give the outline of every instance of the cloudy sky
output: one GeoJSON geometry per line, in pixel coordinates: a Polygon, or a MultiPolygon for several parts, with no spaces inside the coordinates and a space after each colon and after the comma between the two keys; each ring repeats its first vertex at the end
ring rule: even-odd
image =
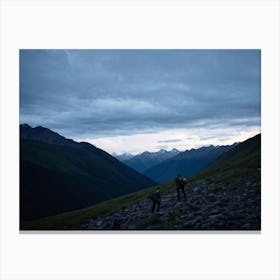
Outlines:
{"type": "Polygon", "coordinates": [[[155,151],[163,148],[169,150],[176,147],[179,151],[211,144],[222,145],[244,140],[260,132],[261,74],[260,63],[261,55],[259,50],[20,50],[20,123],[27,123],[33,127],[40,125],[51,129],[66,137],[79,141],[87,141],[109,152],[121,153],[125,152],[138,153],[146,150],[155,151]]]}

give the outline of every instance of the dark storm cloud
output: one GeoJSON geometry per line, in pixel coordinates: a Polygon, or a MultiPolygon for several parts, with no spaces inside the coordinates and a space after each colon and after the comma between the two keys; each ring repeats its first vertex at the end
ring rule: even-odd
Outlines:
{"type": "Polygon", "coordinates": [[[184,128],[212,126],[218,127],[241,126],[247,127],[260,125],[260,51],[256,50],[20,50],[20,122],[32,125],[43,125],[70,137],[93,137],[102,136],[125,135],[141,132],[153,132],[173,128],[184,128]]]}

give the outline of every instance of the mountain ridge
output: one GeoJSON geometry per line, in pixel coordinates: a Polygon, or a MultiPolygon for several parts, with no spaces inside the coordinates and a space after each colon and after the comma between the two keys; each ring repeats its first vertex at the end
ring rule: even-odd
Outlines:
{"type": "Polygon", "coordinates": [[[27,139],[31,140],[38,141],[50,144],[62,145],[66,145],[74,147],[76,147],[79,143],[71,139],[69,139],[53,131],[48,128],[41,126],[34,127],[34,128],[27,124],[21,124],[20,127],[20,138],[23,139],[27,139]]]}
{"type": "Polygon", "coordinates": [[[138,171],[138,172],[143,173],[143,171],[153,166],[158,164],[163,161],[174,156],[178,154],[179,152],[178,150],[173,148],[172,150],[168,151],[162,149],[156,152],[153,152],[145,151],[127,160],[123,160],[122,162],[138,171]]]}
{"type": "Polygon", "coordinates": [[[20,150],[20,212],[22,221],[57,214],[61,212],[77,209],[99,202],[144,188],[155,185],[155,182],[127,166],[122,163],[104,151],[88,143],[84,142],[78,143],[70,139],[68,139],[48,129],[41,127],[31,130],[33,128],[24,125],[21,130],[20,150]],[[28,129],[28,133],[24,132],[28,129]]]}
{"type": "Polygon", "coordinates": [[[201,170],[215,160],[218,156],[234,147],[236,144],[231,145],[219,146],[209,145],[211,146],[204,146],[197,149],[193,149],[187,150],[176,155],[148,169],[144,170],[143,174],[150,178],[159,183],[164,183],[169,181],[173,179],[178,174],[185,174],[185,176],[189,176],[201,170]]]}

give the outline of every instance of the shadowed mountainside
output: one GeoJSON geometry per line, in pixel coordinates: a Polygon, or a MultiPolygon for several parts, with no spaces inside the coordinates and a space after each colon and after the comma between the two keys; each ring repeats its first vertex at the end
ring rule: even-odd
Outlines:
{"type": "Polygon", "coordinates": [[[79,143],[65,138],[50,130],[42,127],[32,128],[26,125],[21,126],[20,155],[20,211],[21,221],[29,220],[52,215],[67,211],[82,208],[106,200],[151,186],[155,184],[153,181],[125,165],[104,151],[88,143],[83,142],[79,143]]]}

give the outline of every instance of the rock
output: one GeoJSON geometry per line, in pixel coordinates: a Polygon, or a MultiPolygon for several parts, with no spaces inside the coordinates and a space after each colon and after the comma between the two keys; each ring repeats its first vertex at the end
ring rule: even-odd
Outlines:
{"type": "Polygon", "coordinates": [[[225,221],[223,220],[221,220],[215,225],[217,229],[224,228],[225,224],[225,221]]]}
{"type": "Polygon", "coordinates": [[[245,184],[245,187],[250,187],[251,186],[251,182],[249,181],[248,180],[245,184]]]}
{"type": "Polygon", "coordinates": [[[127,228],[128,230],[132,230],[136,229],[136,228],[135,224],[129,224],[127,228]]]}
{"type": "Polygon", "coordinates": [[[223,214],[219,213],[221,214],[217,214],[211,215],[207,218],[212,219],[218,219],[223,218],[223,214]]]}
{"type": "Polygon", "coordinates": [[[213,214],[217,214],[221,212],[221,209],[219,208],[214,208],[216,209],[212,209],[210,213],[213,214]]]}
{"type": "Polygon", "coordinates": [[[243,225],[242,224],[241,229],[246,230],[253,228],[251,227],[253,226],[249,223],[247,223],[243,225]]]}
{"type": "Polygon", "coordinates": [[[191,220],[193,221],[189,221],[187,222],[183,225],[183,229],[187,229],[185,230],[190,229],[194,229],[195,221],[191,220]]]}
{"type": "Polygon", "coordinates": [[[111,225],[111,229],[120,229],[121,226],[119,222],[114,222],[112,226],[111,225]]]}
{"type": "Polygon", "coordinates": [[[101,218],[95,219],[91,219],[86,223],[80,226],[81,229],[119,229],[121,230],[136,229],[136,225],[143,220],[146,229],[174,229],[197,230],[230,229],[260,229],[260,203],[261,199],[260,194],[260,184],[256,179],[246,178],[239,178],[235,180],[220,183],[216,181],[223,179],[213,178],[197,182],[189,187],[189,191],[186,190],[187,196],[187,201],[182,200],[177,203],[177,194],[175,189],[164,194],[162,197],[161,205],[159,213],[154,213],[157,217],[158,221],[152,220],[151,207],[152,205],[150,200],[144,199],[128,207],[113,211],[109,214],[101,218]],[[151,218],[151,224],[148,223],[151,218]]]}
{"type": "Polygon", "coordinates": [[[209,230],[213,228],[213,223],[211,222],[206,222],[208,223],[204,223],[199,227],[204,230],[209,230]]]}
{"type": "Polygon", "coordinates": [[[195,215],[193,220],[196,222],[203,220],[203,216],[201,215],[197,215],[196,217],[195,215]]]}

